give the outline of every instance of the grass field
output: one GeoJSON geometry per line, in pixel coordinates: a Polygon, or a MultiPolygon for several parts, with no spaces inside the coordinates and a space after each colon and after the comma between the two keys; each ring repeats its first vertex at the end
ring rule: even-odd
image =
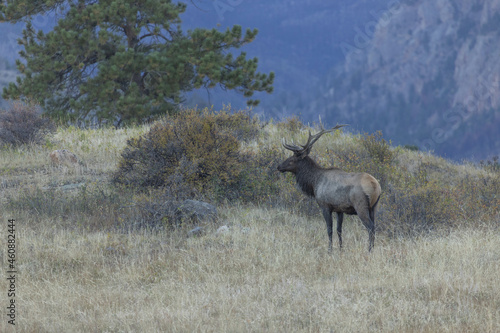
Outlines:
{"type": "MultiPolygon", "coordinates": [[[[74,189],[66,192],[57,188],[64,184],[86,183],[88,188],[111,186],[107,182],[128,137],[144,133],[147,127],[124,130],[107,130],[85,131],[72,128],[60,129],[46,145],[4,149],[0,150],[1,258],[0,300],[2,309],[0,332],[337,332],[500,332],[500,241],[498,218],[455,221],[454,227],[406,237],[378,233],[373,253],[368,253],[368,234],[357,217],[348,217],[344,225],[344,249],[328,254],[326,228],[320,213],[310,216],[295,214],[291,208],[232,203],[220,203],[218,223],[206,227],[205,236],[187,238],[189,227],[155,232],[141,230],[127,231],[112,228],[110,220],[121,216],[103,203],[69,209],[53,206],[50,200],[61,200],[59,196],[48,195],[54,191],[67,198],[69,204],[80,202],[82,189],[74,189]],[[7,323],[7,239],[7,219],[16,218],[16,328],[7,323]],[[85,162],[74,169],[49,166],[48,152],[61,148],[71,149],[85,162]],[[229,232],[216,234],[220,225],[229,225],[229,232]],[[11,202],[23,202],[29,209],[16,206],[11,202]]],[[[434,157],[415,152],[418,158],[435,159],[441,168],[478,174],[484,171],[465,165],[453,165],[434,157]]],[[[399,157],[410,170],[413,160],[407,152],[399,157]]],[[[270,131],[270,138],[280,135],[270,131]]]]}

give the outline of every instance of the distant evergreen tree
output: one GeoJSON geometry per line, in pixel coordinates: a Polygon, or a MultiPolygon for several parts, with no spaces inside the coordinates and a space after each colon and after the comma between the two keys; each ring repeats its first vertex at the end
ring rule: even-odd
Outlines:
{"type": "MultiPolygon", "coordinates": [[[[185,3],[161,0],[14,0],[0,3],[0,21],[26,21],[26,27],[19,42],[25,49],[19,53],[24,61],[17,60],[17,67],[24,75],[4,89],[3,98],[31,98],[42,104],[49,115],[55,117],[69,117],[74,120],[80,120],[90,116],[128,122],[174,111],[181,100],[184,92],[201,87],[211,88],[219,85],[225,89],[234,89],[250,99],[255,91],[273,92],[274,73],[264,74],[257,72],[257,58],[247,59],[244,51],[236,58],[226,50],[240,47],[254,40],[258,30],[247,29],[243,36],[241,26],[236,25],[223,32],[198,28],[184,33],[181,29],[181,20],[179,16],[187,8],[185,3]],[[53,30],[47,33],[35,31],[31,22],[34,16],[47,14],[51,12],[61,17],[53,30]]],[[[248,106],[258,105],[259,100],[248,99],[248,106]]]]}

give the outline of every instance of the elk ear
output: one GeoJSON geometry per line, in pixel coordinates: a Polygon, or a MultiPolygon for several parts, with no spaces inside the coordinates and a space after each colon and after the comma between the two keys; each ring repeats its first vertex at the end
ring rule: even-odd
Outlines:
{"type": "Polygon", "coordinates": [[[295,155],[300,159],[302,159],[308,156],[311,150],[312,146],[311,146],[309,147],[308,147],[304,150],[300,152],[299,152],[295,155]]]}

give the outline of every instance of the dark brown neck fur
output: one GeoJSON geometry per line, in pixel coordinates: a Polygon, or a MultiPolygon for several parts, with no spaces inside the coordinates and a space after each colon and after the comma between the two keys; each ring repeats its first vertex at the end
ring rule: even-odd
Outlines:
{"type": "Polygon", "coordinates": [[[297,171],[295,174],[297,183],[303,192],[309,196],[315,197],[314,188],[315,188],[321,174],[324,169],[317,164],[317,163],[308,156],[299,161],[297,171]]]}

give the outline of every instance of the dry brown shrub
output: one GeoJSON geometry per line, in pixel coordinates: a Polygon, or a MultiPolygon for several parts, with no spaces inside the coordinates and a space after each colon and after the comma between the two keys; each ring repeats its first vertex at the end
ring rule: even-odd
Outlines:
{"type": "Polygon", "coordinates": [[[227,196],[230,188],[240,181],[240,175],[245,168],[246,157],[240,151],[240,141],[249,140],[257,135],[259,128],[258,121],[247,113],[241,112],[231,114],[225,111],[215,112],[206,109],[202,111],[188,110],[174,117],[167,118],[154,124],[149,132],[141,137],[128,140],[127,145],[123,152],[113,179],[115,183],[130,186],[134,188],[166,187],[175,194],[192,197],[202,193],[206,196],[227,196]]]}
{"type": "Polygon", "coordinates": [[[42,116],[41,109],[36,103],[28,102],[15,101],[11,103],[10,108],[0,111],[0,141],[5,144],[20,145],[34,143],[41,143],[46,135],[55,130],[55,125],[51,120],[42,116]]]}

